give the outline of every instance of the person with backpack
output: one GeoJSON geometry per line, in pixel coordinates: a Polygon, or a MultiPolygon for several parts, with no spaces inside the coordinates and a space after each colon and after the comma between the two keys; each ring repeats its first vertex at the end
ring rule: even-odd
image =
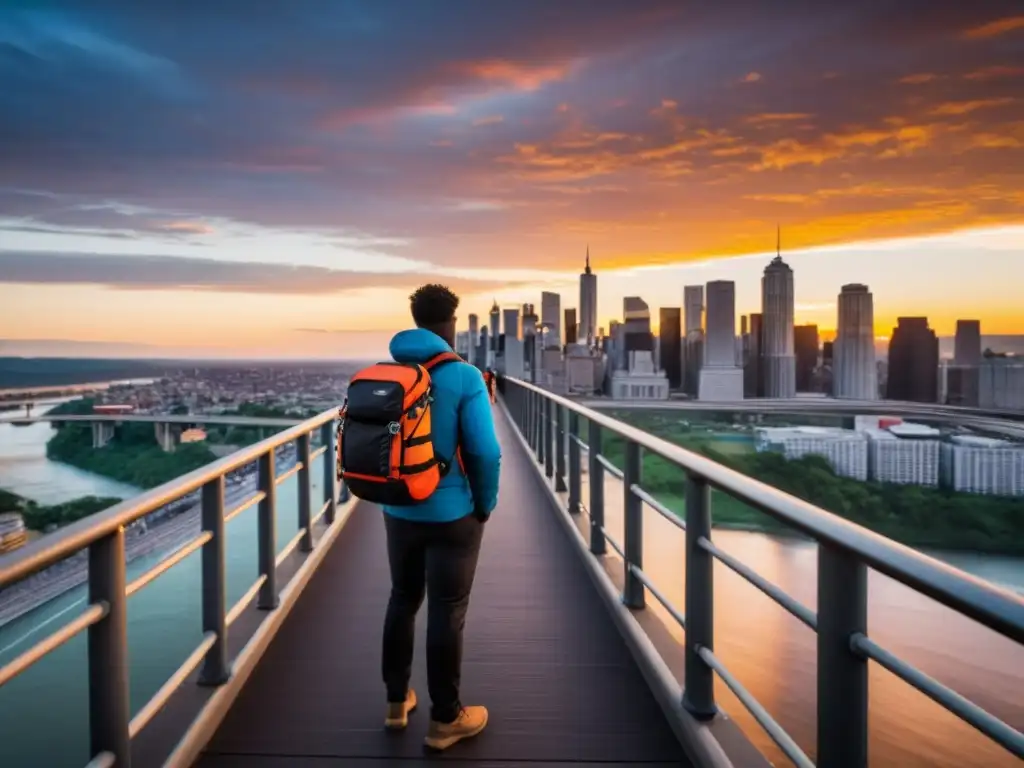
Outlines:
{"type": "Polygon", "coordinates": [[[491,404],[496,404],[496,375],[492,368],[488,368],[484,373],[484,379],[491,404]]]}
{"type": "Polygon", "coordinates": [[[431,713],[425,746],[440,751],[485,729],[489,714],[484,706],[463,706],[460,695],[463,630],[485,524],[497,503],[501,457],[486,385],[480,371],[453,352],[459,298],[445,286],[432,284],[421,287],[409,297],[416,328],[399,332],[389,344],[393,362],[377,364],[356,374],[351,380],[339,430],[339,470],[354,496],[382,504],[392,585],[384,623],[382,672],[387,694],[386,728],[403,729],[418,700],[409,684],[414,648],[415,618],[426,594],[428,605],[426,662],[431,713]]]}

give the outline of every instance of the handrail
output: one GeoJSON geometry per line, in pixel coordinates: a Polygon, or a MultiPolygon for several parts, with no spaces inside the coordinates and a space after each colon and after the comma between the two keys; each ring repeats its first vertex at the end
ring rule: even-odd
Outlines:
{"type": "MultiPolygon", "coordinates": [[[[33,542],[0,560],[0,589],[81,551],[88,550],[88,606],[81,614],[0,667],[0,687],[84,630],[88,631],[91,765],[129,766],[132,739],[161,711],[175,692],[199,668],[198,683],[220,687],[232,677],[227,648],[227,629],[254,600],[260,609],[271,610],[278,606],[277,569],[294,550],[313,551],[313,525],[323,517],[329,534],[335,530],[335,508],[339,498],[334,459],[337,409],[331,409],[233,454],[33,542]],[[127,599],[197,551],[202,555],[202,641],[132,719],[129,709],[127,599]],[[202,531],[129,583],[126,578],[125,527],[150,513],[201,488],[202,531]],[[226,604],[225,522],[258,504],[259,576],[233,607],[226,604]],[[285,479],[298,474],[298,533],[279,553],[276,546],[276,488],[285,479]],[[225,508],[225,475],[257,461],[259,490],[232,510],[225,508]],[[323,457],[323,501],[312,515],[310,464],[312,457],[323,457]],[[274,458],[278,447],[296,442],[296,465],[277,475],[274,458]],[[310,433],[319,429],[322,446],[311,452],[310,433]]],[[[348,499],[342,485],[340,501],[348,499]]]]}
{"type": "Polygon", "coordinates": [[[651,434],[526,382],[507,379],[523,389],[540,394],[556,405],[576,413],[601,427],[681,467],[689,473],[702,477],[708,484],[821,542],[858,556],[869,566],[925,594],[1019,643],[1024,644],[1024,600],[987,582],[821,509],[809,503],[651,434]]]}
{"type": "Polygon", "coordinates": [[[1024,734],[875,644],[867,634],[867,568],[875,569],[1017,642],[1024,643],[1024,599],[690,451],[527,382],[505,378],[501,388],[516,425],[556,492],[568,486],[568,514],[584,510],[580,497],[581,451],[589,453],[589,553],[604,556],[609,546],[624,564],[623,604],[636,611],[646,607],[645,590],[649,591],[685,631],[685,683],[682,706],[700,721],[717,715],[712,674],[717,674],[791,761],[804,767],[813,763],[713,653],[713,561],[718,560],[756,587],[818,634],[818,766],[866,766],[868,717],[867,661],[878,663],[1019,757],[1024,757],[1024,734]],[[818,611],[813,611],[712,543],[710,488],[718,489],[818,541],[818,611]],[[644,503],[686,532],[685,613],[673,606],[643,570],[642,521],[644,503]],[[682,521],[642,487],[642,452],[654,453],[679,467],[686,475],[686,515],[682,521]],[[623,541],[610,539],[604,525],[604,473],[622,481],[625,504],[623,541]],[[626,442],[622,470],[601,453],[602,432],[614,433],[626,442]],[[581,418],[588,422],[588,441],[581,440],[581,418]],[[551,452],[557,453],[557,473],[552,470],[551,452]],[[562,453],[568,448],[568,471],[562,453]]]}
{"type": "Polygon", "coordinates": [[[294,441],[300,436],[336,418],[338,409],[331,409],[268,438],[238,451],[98,513],[82,519],[48,535],[29,543],[9,554],[0,563],[0,589],[16,582],[65,558],[162,507],[202,487],[205,483],[252,463],[268,451],[294,441]]]}

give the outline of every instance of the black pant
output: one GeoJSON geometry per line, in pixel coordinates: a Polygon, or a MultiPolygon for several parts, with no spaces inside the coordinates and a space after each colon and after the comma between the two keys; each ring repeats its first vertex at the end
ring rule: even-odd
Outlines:
{"type": "Polygon", "coordinates": [[[462,635],[479,553],[484,524],[472,515],[448,523],[432,523],[404,520],[385,514],[385,520],[392,587],[384,625],[382,671],[389,703],[405,701],[410,678],[414,646],[415,618],[426,592],[428,599],[427,655],[428,688],[432,706],[431,718],[440,722],[454,722],[461,709],[459,693],[461,675],[462,635]]]}

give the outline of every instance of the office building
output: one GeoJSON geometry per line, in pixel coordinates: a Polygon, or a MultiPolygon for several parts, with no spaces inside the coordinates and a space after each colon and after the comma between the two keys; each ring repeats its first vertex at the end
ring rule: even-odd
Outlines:
{"type": "Polygon", "coordinates": [[[954,363],[959,365],[977,366],[982,362],[982,348],[980,320],[957,320],[954,353],[954,363]]]}
{"type": "Polygon", "coordinates": [[[869,439],[868,457],[870,478],[876,482],[902,484],[909,484],[936,487],[940,481],[940,431],[923,425],[904,422],[883,427],[866,429],[865,433],[869,439]]]}
{"type": "Polygon", "coordinates": [[[765,269],[762,279],[762,354],[764,369],[765,398],[793,398],[796,393],[796,365],[794,343],[794,312],[795,302],[793,270],[777,255],[765,269]]]}
{"type": "Polygon", "coordinates": [[[817,324],[794,326],[794,344],[796,364],[796,392],[807,393],[816,391],[815,384],[815,374],[818,367],[819,353],[819,337],[817,324]]]}
{"type": "Polygon", "coordinates": [[[979,404],[981,408],[1024,411],[1024,358],[998,355],[990,355],[983,358],[979,370],[979,404]]]}
{"type": "Polygon", "coordinates": [[[960,365],[955,364],[946,366],[945,373],[945,398],[939,400],[948,405],[964,407],[979,407],[980,401],[980,381],[981,367],[977,365],[960,365]]]}
{"type": "Polygon", "coordinates": [[[577,330],[577,316],[575,308],[566,308],[564,312],[565,346],[576,344],[578,339],[577,330]]]}
{"type": "Polygon", "coordinates": [[[755,433],[755,446],[758,451],[772,451],[780,453],[788,459],[796,459],[811,455],[821,456],[827,460],[837,475],[866,481],[868,477],[868,440],[864,433],[846,429],[809,426],[758,428],[755,433]]]}
{"type": "Polygon", "coordinates": [[[694,332],[703,331],[704,289],[703,285],[684,286],[684,315],[685,325],[684,329],[687,334],[694,332]]]}
{"type": "Polygon", "coordinates": [[[762,348],[763,330],[762,317],[761,313],[752,313],[749,317],[749,330],[746,342],[746,355],[743,368],[744,390],[744,396],[748,398],[755,398],[764,397],[764,385],[762,348]]]}
{"type": "Polygon", "coordinates": [[[1024,447],[1008,441],[975,435],[953,435],[949,442],[941,445],[942,472],[946,485],[954,491],[1003,496],[1024,496],[1024,447]]]}
{"type": "Polygon", "coordinates": [[[477,364],[476,358],[479,341],[479,317],[475,314],[468,315],[469,335],[469,341],[468,345],[469,353],[465,360],[471,364],[477,364]]]}
{"type": "Polygon", "coordinates": [[[659,314],[659,357],[660,369],[663,370],[668,381],[670,389],[677,390],[682,388],[683,381],[682,314],[680,308],[661,308],[659,314]]]}
{"type": "Polygon", "coordinates": [[[894,400],[931,403],[937,402],[939,354],[938,340],[925,317],[900,317],[893,331],[889,345],[887,399],[894,400]]]}
{"type": "Polygon", "coordinates": [[[519,336],[520,325],[519,308],[504,309],[502,313],[504,333],[499,368],[506,376],[523,379],[525,374],[524,351],[523,343],[519,336]]]}
{"type": "Polygon", "coordinates": [[[865,284],[849,284],[842,287],[838,300],[837,334],[832,350],[832,394],[837,398],[861,400],[877,400],[879,391],[874,342],[873,296],[865,284]]]}
{"type": "Polygon", "coordinates": [[[500,309],[495,299],[490,310],[489,317],[490,354],[488,364],[492,366],[495,364],[495,358],[499,352],[500,322],[500,309]]]}
{"type": "Polygon", "coordinates": [[[586,256],[585,269],[579,278],[580,294],[579,310],[580,314],[578,336],[578,341],[590,347],[595,345],[597,338],[597,275],[593,273],[590,262],[588,245],[586,256]]]}
{"type": "Polygon", "coordinates": [[[666,400],[669,396],[669,383],[663,371],[656,370],[650,350],[630,351],[628,359],[628,370],[615,370],[611,378],[611,395],[613,399],[624,400],[666,400]]]}
{"type": "Polygon", "coordinates": [[[652,360],[654,349],[654,338],[651,331],[650,310],[646,302],[640,297],[625,297],[623,301],[623,315],[624,321],[622,325],[623,344],[622,351],[624,362],[628,368],[631,353],[643,351],[652,353],[652,360]]]}
{"type": "Polygon", "coordinates": [[[558,348],[562,347],[561,310],[561,299],[559,294],[552,292],[544,291],[541,295],[541,313],[540,322],[544,332],[543,336],[545,348],[558,348]]]}
{"type": "Polygon", "coordinates": [[[706,306],[704,344],[704,358],[699,381],[699,400],[736,401],[743,399],[743,371],[737,366],[736,342],[735,284],[731,281],[711,281],[706,286],[705,300],[706,306]]]}

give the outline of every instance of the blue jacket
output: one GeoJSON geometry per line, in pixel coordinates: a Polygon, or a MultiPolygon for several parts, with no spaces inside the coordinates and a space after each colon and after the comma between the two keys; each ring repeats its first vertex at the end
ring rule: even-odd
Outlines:
{"type": "MultiPolygon", "coordinates": [[[[466,363],[452,362],[436,368],[431,375],[434,400],[431,407],[432,435],[437,455],[449,461],[454,455],[458,440],[466,470],[464,475],[455,462],[430,498],[418,505],[406,507],[383,507],[387,514],[404,519],[432,522],[446,522],[456,520],[474,512],[488,516],[497,504],[501,454],[495,430],[489,395],[480,370],[466,363]]],[[[423,363],[441,352],[452,351],[450,346],[439,336],[425,329],[414,329],[399,332],[390,342],[390,354],[396,362],[423,363]]]]}

